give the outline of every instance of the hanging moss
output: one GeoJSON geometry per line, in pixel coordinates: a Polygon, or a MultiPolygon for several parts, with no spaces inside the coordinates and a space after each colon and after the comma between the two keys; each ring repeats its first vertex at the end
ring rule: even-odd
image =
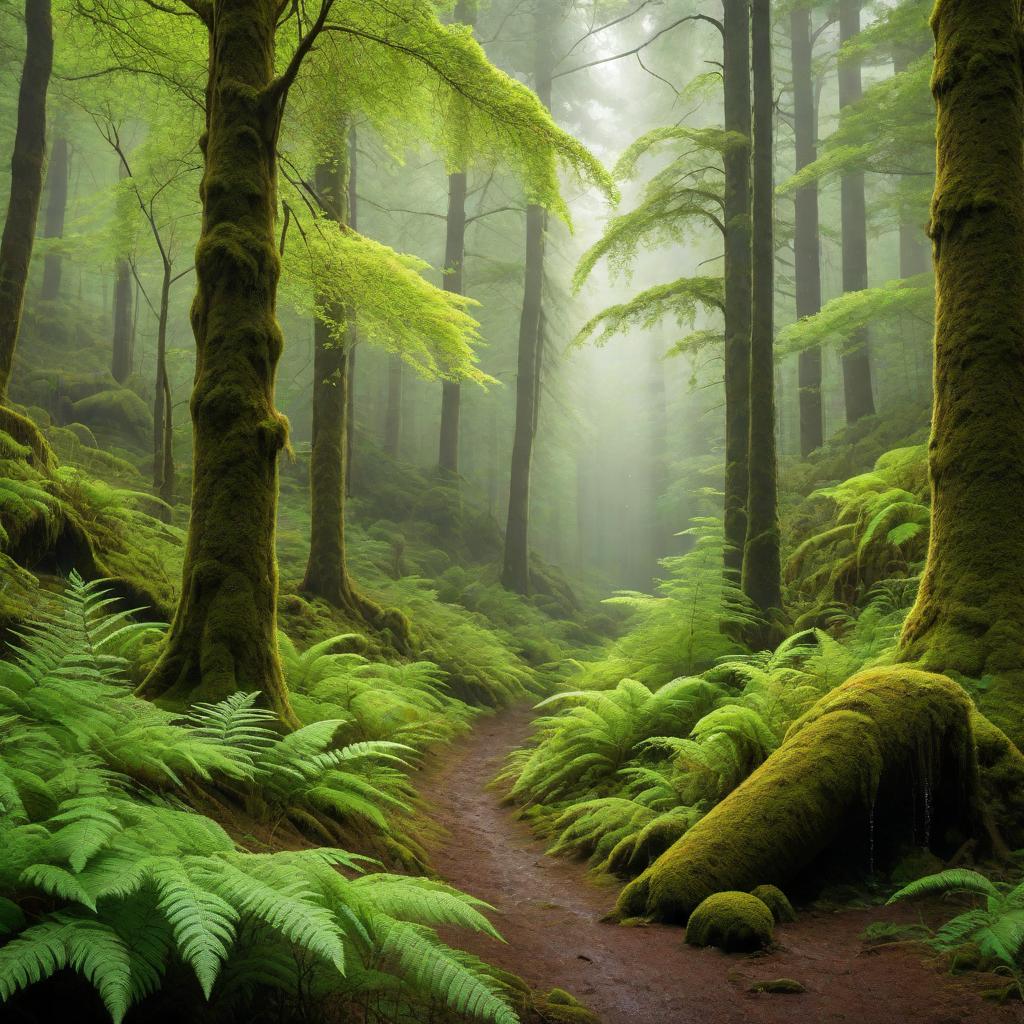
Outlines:
{"type": "Polygon", "coordinates": [[[729,953],[750,952],[765,949],[772,944],[774,923],[771,911],[761,900],[751,894],[735,891],[727,891],[710,895],[697,906],[690,917],[686,932],[686,943],[698,947],[716,946],[729,953]]]}
{"type": "Polygon", "coordinates": [[[869,867],[871,833],[896,844],[914,824],[913,806],[929,806],[928,838],[943,843],[975,833],[978,801],[977,757],[971,724],[972,705],[963,690],[949,679],[903,668],[865,671],[826,696],[791,727],[783,744],[760,768],[692,828],[619,896],[618,913],[624,917],[645,916],[684,923],[697,905],[711,893],[766,884],[783,885],[812,868],[820,856],[837,847],[862,853],[865,872],[869,867]]]}
{"type": "Polygon", "coordinates": [[[1024,136],[1024,69],[1020,59],[1021,37],[1019,6],[1014,0],[991,0],[985,4],[938,0],[932,18],[937,50],[932,82],[937,108],[937,176],[930,223],[936,270],[935,398],[929,456],[932,503],[932,526],[928,561],[916,604],[903,631],[901,659],[932,671],[955,671],[970,677],[992,679],[981,700],[982,710],[1019,745],[1024,741],[1024,720],[1019,713],[1024,694],[1024,532],[1020,528],[1020,509],[1024,488],[1024,306],[1024,150],[1010,142],[1024,136]]]}

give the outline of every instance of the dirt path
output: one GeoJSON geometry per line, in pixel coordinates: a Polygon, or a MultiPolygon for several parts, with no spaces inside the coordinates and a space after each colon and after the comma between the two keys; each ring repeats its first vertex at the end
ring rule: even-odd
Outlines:
{"type": "MultiPolygon", "coordinates": [[[[494,921],[509,944],[504,946],[483,938],[467,943],[474,952],[520,975],[536,989],[566,988],[602,1017],[604,1024],[793,1024],[832,1024],[998,1024],[1024,1021],[1022,1004],[995,1005],[922,959],[920,952],[893,946],[866,952],[858,936],[871,921],[896,919],[893,909],[801,914],[799,922],[777,929],[778,950],[760,957],[729,957],[714,950],[696,950],[684,945],[682,929],[663,927],[625,928],[599,922],[613,904],[616,889],[595,885],[580,865],[545,856],[543,845],[501,805],[499,795],[485,788],[502,764],[505,754],[529,734],[530,709],[518,708],[478,722],[476,728],[421,778],[422,791],[448,835],[433,850],[435,868],[453,884],[495,905],[494,921]],[[801,995],[752,994],[748,989],[755,981],[794,978],[807,988],[801,995]]],[[[909,907],[900,912],[912,918],[917,912],[909,907]]]]}

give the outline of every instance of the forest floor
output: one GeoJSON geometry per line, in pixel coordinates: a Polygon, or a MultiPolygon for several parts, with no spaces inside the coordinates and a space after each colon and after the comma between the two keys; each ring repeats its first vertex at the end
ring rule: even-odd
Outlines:
{"type": "Polygon", "coordinates": [[[433,867],[450,883],[494,905],[492,918],[508,945],[483,937],[458,936],[459,945],[522,977],[534,990],[566,989],[601,1017],[603,1024],[775,1024],[843,1022],[854,1024],[993,1024],[1024,1021],[1021,1002],[998,1004],[982,999],[978,991],[998,981],[990,975],[953,977],[916,945],[866,947],[859,936],[873,921],[917,922],[922,907],[852,909],[835,913],[813,908],[800,911],[798,922],[777,928],[775,950],[762,956],[740,957],[685,946],[682,929],[662,926],[620,927],[600,920],[614,904],[617,887],[595,880],[581,864],[547,856],[541,843],[489,785],[509,752],[528,737],[532,715],[526,706],[479,719],[474,729],[421,775],[420,787],[435,821],[446,834],[432,846],[433,867]],[[750,992],[755,983],[783,978],[798,980],[807,990],[800,995],[750,992]]]}

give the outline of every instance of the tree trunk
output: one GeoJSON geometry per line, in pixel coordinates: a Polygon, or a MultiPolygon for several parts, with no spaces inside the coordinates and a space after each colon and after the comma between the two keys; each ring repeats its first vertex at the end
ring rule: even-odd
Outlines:
{"type": "Polygon", "coordinates": [[[1020,146],[1006,142],[1024,137],[1024,75],[1020,59],[1022,39],[1017,4],[1011,0],[938,0],[933,19],[937,48],[933,87],[938,109],[938,169],[930,223],[936,271],[935,397],[929,455],[932,501],[932,526],[927,564],[916,604],[904,627],[901,660],[992,682],[983,692],[981,707],[1019,746],[1024,740],[1020,711],[1024,698],[1024,533],[1020,530],[1018,497],[1024,492],[1024,262],[1024,157],[1020,146]]]}
{"type": "MultiPolygon", "coordinates": [[[[47,238],[61,238],[63,234],[68,192],[70,167],[68,142],[65,136],[59,136],[53,141],[47,173],[48,196],[43,235],[47,238]]],[[[59,296],[62,271],[62,258],[60,252],[46,252],[40,298],[44,301],[53,301],[59,296]]]]}
{"type": "MultiPolygon", "coordinates": [[[[358,336],[353,322],[347,354],[348,363],[346,376],[347,382],[345,473],[345,495],[350,498],[353,492],[354,468],[355,418],[355,385],[356,355],[358,336]]],[[[348,224],[354,230],[358,230],[358,198],[357,191],[358,153],[356,129],[354,122],[350,126],[348,136],[348,224]]]]}
{"type": "MultiPolygon", "coordinates": [[[[444,289],[457,295],[463,295],[463,270],[465,245],[467,174],[462,171],[449,175],[449,192],[446,245],[444,269],[444,289]]],[[[461,384],[457,381],[444,381],[442,385],[442,397],[439,450],[439,469],[455,478],[459,472],[459,441],[461,398],[461,384]]]]}
{"type": "MultiPolygon", "coordinates": [[[[541,363],[540,355],[543,320],[542,312],[545,252],[546,209],[533,203],[527,208],[524,294],[519,332],[516,389],[516,408],[503,567],[501,581],[506,588],[527,595],[530,590],[529,545],[530,482],[534,438],[536,434],[541,363]]],[[[546,3],[537,6],[534,21],[535,45],[535,90],[542,103],[550,109],[552,89],[552,35],[560,4],[546,3]]]]}
{"type": "MultiPolygon", "coordinates": [[[[817,155],[817,116],[813,75],[813,51],[810,10],[794,9],[791,13],[791,33],[796,169],[800,170],[814,161],[817,155]]],[[[795,201],[794,245],[796,312],[798,318],[813,316],[820,311],[822,303],[818,191],[817,183],[813,183],[795,192],[795,201]]],[[[805,457],[823,444],[822,355],[819,345],[799,353],[798,362],[800,452],[805,457]]]]}
{"type": "Polygon", "coordinates": [[[113,335],[111,373],[115,380],[122,384],[130,377],[133,366],[133,355],[132,276],[129,261],[124,259],[117,261],[114,295],[113,322],[113,335]]]}
{"type": "Polygon", "coordinates": [[[649,497],[648,526],[650,533],[650,554],[647,569],[649,574],[648,583],[659,575],[659,561],[672,553],[672,529],[662,506],[668,487],[668,426],[667,393],[665,381],[665,363],[653,345],[648,352],[649,450],[649,497]]]}
{"type": "MultiPolygon", "coordinates": [[[[749,479],[746,538],[742,574],[743,591],[764,614],[782,609],[780,537],[778,514],[776,431],[775,426],[774,302],[774,205],[773,130],[774,104],[772,64],[770,0],[752,0],[753,125],[752,286],[752,324],[750,366],[750,408],[749,479]]],[[[759,638],[763,646],[770,646],[774,630],[759,638]]]]}
{"type": "Polygon", "coordinates": [[[224,0],[215,4],[215,31],[211,31],[203,145],[205,165],[200,191],[203,213],[196,255],[197,290],[191,311],[198,356],[191,405],[194,436],[192,501],[180,599],[161,658],[140,689],[145,696],[173,701],[220,700],[241,689],[261,691],[265,702],[284,722],[294,724],[277,648],[277,567],[275,551],[279,454],[287,443],[288,423],[274,405],[275,374],[284,341],[275,313],[280,266],[275,234],[277,187],[276,153],[281,99],[268,89],[274,77],[275,35],[278,4],[269,0],[224,0]]]}
{"type": "Polygon", "coordinates": [[[46,153],[46,100],[53,60],[53,35],[49,0],[25,0],[26,50],[18,98],[17,124],[11,163],[10,193],[7,215],[0,244],[0,402],[6,401],[19,330],[43,184],[46,153]]]}
{"type": "Polygon", "coordinates": [[[165,262],[163,269],[158,317],[155,393],[154,401],[153,492],[169,505],[173,504],[174,498],[175,471],[172,446],[173,432],[173,412],[166,358],[166,343],[172,266],[165,262]]]}
{"type": "MultiPolygon", "coordinates": [[[[748,479],[749,406],[751,306],[750,146],[737,146],[725,153],[725,353],[726,453],[724,509],[727,571],[739,581],[746,537],[746,512],[748,479]]],[[[723,0],[723,59],[725,128],[749,140],[751,135],[750,38],[750,0],[723,0]]]]}
{"type": "Polygon", "coordinates": [[[397,356],[392,355],[388,360],[387,373],[387,392],[384,431],[384,450],[390,456],[397,459],[400,455],[402,418],[403,370],[402,360],[397,356]]]}
{"type": "MultiPolygon", "coordinates": [[[[866,289],[868,285],[867,227],[865,177],[863,173],[848,173],[841,178],[842,262],[843,291],[847,293],[866,289]]],[[[869,331],[865,328],[856,330],[847,341],[842,359],[846,418],[848,423],[853,423],[864,417],[875,413],[869,347],[869,331]]],[[[857,103],[862,97],[861,63],[858,59],[840,61],[838,73],[840,109],[857,103]]],[[[839,9],[840,19],[840,44],[844,43],[859,34],[862,0],[841,0],[839,9]]]]}

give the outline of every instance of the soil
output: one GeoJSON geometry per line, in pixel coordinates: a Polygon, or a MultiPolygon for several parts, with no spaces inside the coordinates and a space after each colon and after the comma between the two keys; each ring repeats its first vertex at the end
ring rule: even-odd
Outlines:
{"type": "Polygon", "coordinates": [[[952,975],[920,944],[866,947],[860,937],[867,925],[879,921],[911,922],[944,920],[942,906],[829,910],[799,909],[799,921],[776,928],[777,947],[769,954],[741,957],[685,946],[682,929],[665,926],[623,927],[601,921],[614,904],[617,885],[596,879],[581,864],[546,856],[544,845],[488,785],[510,751],[530,734],[531,711],[523,707],[478,720],[475,729],[424,771],[419,786],[445,836],[433,843],[432,864],[442,878],[494,906],[492,918],[508,945],[481,936],[450,936],[452,941],[523,978],[534,990],[566,989],[601,1017],[604,1024],[778,1024],[798,1021],[802,1024],[995,1024],[1024,1021],[1024,1006],[1018,1001],[998,1003],[983,999],[979,992],[1001,982],[991,975],[952,975]],[[754,984],[783,978],[796,980],[807,990],[799,994],[750,992],[754,984]]]}

